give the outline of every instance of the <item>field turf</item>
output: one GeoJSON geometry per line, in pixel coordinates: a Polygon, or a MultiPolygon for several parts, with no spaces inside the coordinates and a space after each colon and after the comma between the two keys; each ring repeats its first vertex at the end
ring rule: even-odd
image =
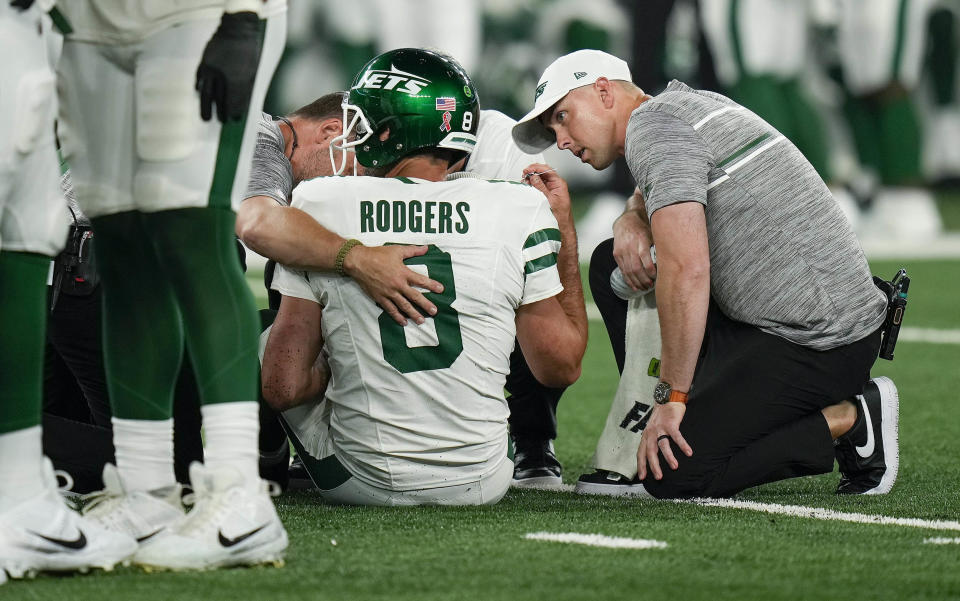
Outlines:
{"type": "MultiPolygon", "coordinates": [[[[226,570],[218,572],[145,574],[132,567],[82,576],[47,576],[0,586],[0,601],[17,599],[212,600],[271,599],[516,600],[615,599],[960,599],[960,544],[929,544],[927,538],[960,538],[960,531],[870,523],[849,523],[692,504],[585,497],[566,492],[511,491],[499,505],[486,508],[339,508],[322,505],[311,493],[292,493],[277,500],[291,540],[286,567],[226,570]],[[546,531],[657,540],[668,544],[660,549],[611,549],[524,539],[527,533],[546,531]]],[[[836,497],[837,473],[793,480],[743,492],[738,499],[774,504],[799,505],[878,516],[954,521],[960,519],[960,345],[903,341],[898,345],[896,362],[878,361],[873,374],[893,377],[901,395],[901,475],[892,493],[883,497],[836,497]]],[[[585,471],[617,384],[617,372],[602,323],[594,320],[582,378],[561,400],[556,447],[569,485],[585,471]]],[[[960,331],[960,261],[904,261],[913,276],[906,326],[960,331]]],[[[887,261],[873,263],[874,272],[889,278],[900,264],[887,261]]],[[[251,274],[251,286],[260,293],[259,279],[251,274]]]]}

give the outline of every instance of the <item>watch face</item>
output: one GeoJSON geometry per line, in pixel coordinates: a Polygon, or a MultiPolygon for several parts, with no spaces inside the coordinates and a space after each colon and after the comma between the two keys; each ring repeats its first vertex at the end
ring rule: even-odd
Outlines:
{"type": "Polygon", "coordinates": [[[663,404],[667,403],[671,392],[671,387],[669,383],[661,381],[656,386],[654,392],[654,401],[658,404],[663,404]]]}

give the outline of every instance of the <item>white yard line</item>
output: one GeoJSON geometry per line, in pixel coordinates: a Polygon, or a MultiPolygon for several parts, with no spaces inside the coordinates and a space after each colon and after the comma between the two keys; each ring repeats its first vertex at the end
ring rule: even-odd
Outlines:
{"type": "Polygon", "coordinates": [[[960,544],[960,538],[950,538],[934,537],[932,538],[927,538],[922,541],[926,544],[944,545],[951,544],[960,544]]]}
{"type": "MultiPolygon", "coordinates": [[[[898,341],[913,342],[920,342],[938,344],[960,344],[960,329],[944,329],[904,327],[900,330],[898,341]]],[[[600,321],[602,318],[598,308],[593,302],[586,304],[586,311],[589,320],[600,321]]]]}
{"type": "Polygon", "coordinates": [[[791,505],[785,505],[728,499],[694,499],[687,501],[676,501],[686,503],[693,503],[701,506],[740,509],[819,520],[869,524],[890,525],[920,528],[924,529],[948,531],[960,531],[960,522],[956,521],[928,520],[913,518],[900,518],[878,515],[844,512],[821,508],[791,505]]]}
{"type": "Polygon", "coordinates": [[[527,533],[524,538],[528,540],[534,540],[584,545],[598,547],[625,549],[661,549],[669,547],[666,542],[647,539],[637,539],[614,537],[598,534],[564,533],[538,532],[534,533],[527,533]]]}

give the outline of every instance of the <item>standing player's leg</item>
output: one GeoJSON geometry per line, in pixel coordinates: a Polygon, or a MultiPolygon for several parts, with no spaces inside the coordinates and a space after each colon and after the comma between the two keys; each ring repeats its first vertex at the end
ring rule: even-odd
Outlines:
{"type": "Polygon", "coordinates": [[[46,320],[46,278],[53,257],[62,248],[67,232],[66,206],[57,186],[58,171],[53,139],[53,121],[56,110],[55,79],[49,67],[44,39],[47,24],[37,8],[22,11],[1,3],[0,8],[0,55],[21,57],[2,64],[4,89],[0,94],[0,283],[0,330],[5,338],[0,346],[0,542],[0,574],[20,577],[38,570],[71,570],[97,566],[108,568],[131,554],[137,546],[129,537],[111,534],[85,521],[68,509],[59,495],[51,464],[41,455],[41,389],[46,320]]]}
{"type": "Polygon", "coordinates": [[[103,353],[111,406],[116,465],[104,467],[105,490],[97,501],[84,507],[85,516],[144,541],[184,515],[173,470],[172,389],[182,356],[182,329],[171,286],[163,272],[133,198],[133,175],[135,167],[133,48],[119,48],[66,41],[60,64],[61,117],[59,131],[63,153],[71,165],[76,195],[83,210],[92,218],[103,292],[103,353]]]}
{"type": "Polygon", "coordinates": [[[134,180],[134,194],[166,280],[171,283],[200,394],[206,443],[204,465],[194,464],[190,479],[198,499],[194,510],[173,529],[142,549],[136,560],[142,564],[173,568],[201,568],[278,561],[288,541],[258,470],[257,342],[259,327],[255,304],[237,259],[231,201],[246,184],[259,111],[285,36],[282,14],[264,21],[261,61],[247,118],[239,121],[201,121],[190,63],[195,66],[217,24],[204,21],[189,22],[156,34],[146,41],[137,69],[137,152],[141,161],[134,180]],[[225,545],[223,537],[233,538],[238,544],[225,545]]]}

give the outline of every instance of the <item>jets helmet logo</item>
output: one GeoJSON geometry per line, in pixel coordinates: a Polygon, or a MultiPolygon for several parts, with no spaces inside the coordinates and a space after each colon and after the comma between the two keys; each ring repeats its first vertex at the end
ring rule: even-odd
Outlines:
{"type": "Polygon", "coordinates": [[[431,83],[428,79],[414,74],[402,71],[391,65],[391,70],[381,70],[371,69],[365,72],[353,88],[393,90],[412,95],[418,94],[422,89],[431,83]]]}
{"type": "Polygon", "coordinates": [[[543,82],[543,83],[539,85],[536,89],[535,95],[534,102],[541,96],[548,82],[543,82]]]}

